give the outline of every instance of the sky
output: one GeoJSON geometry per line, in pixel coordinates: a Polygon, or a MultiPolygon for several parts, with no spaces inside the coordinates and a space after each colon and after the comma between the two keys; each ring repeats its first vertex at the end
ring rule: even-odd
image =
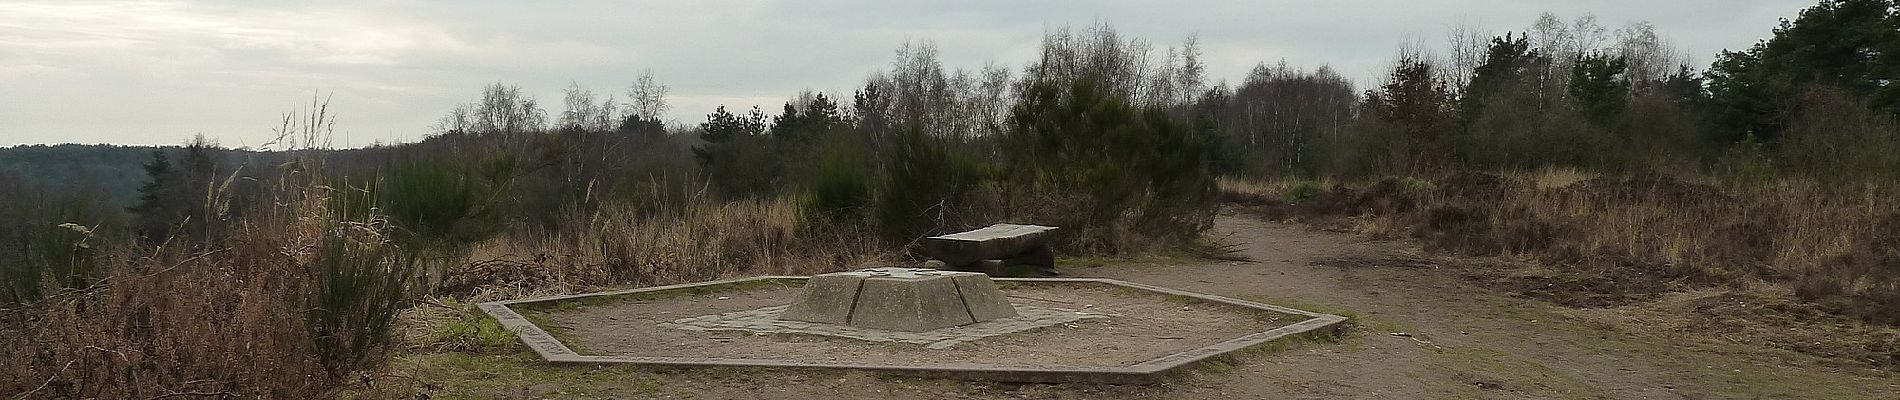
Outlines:
{"type": "Polygon", "coordinates": [[[256,146],[269,140],[285,114],[309,106],[314,96],[326,97],[337,124],[332,145],[347,147],[420,140],[452,106],[477,99],[482,86],[496,81],[520,86],[558,116],[562,90],[574,83],[602,94],[621,93],[645,70],[671,88],[669,121],[694,124],[719,105],[773,109],[802,90],[848,94],[873,72],[887,70],[896,49],[907,42],[935,42],[945,68],[977,69],[988,63],[1018,67],[1033,59],[1040,37],[1050,28],[1108,22],[1124,35],[1148,39],[1159,50],[1197,34],[1205,56],[1209,81],[1238,82],[1254,64],[1281,62],[1306,69],[1327,64],[1363,86],[1375,83],[1403,45],[1443,46],[1451,26],[1464,24],[1497,34],[1525,30],[1545,11],[1567,20],[1590,14],[1610,29],[1645,20],[1702,68],[1722,49],[1742,49],[1769,35],[1779,18],[1792,18],[1815,0],[1478,0],[966,1],[627,1],[581,0],[546,2],[483,0],[441,1],[0,1],[0,146],[62,143],[179,144],[201,134],[228,147],[256,146]]]}

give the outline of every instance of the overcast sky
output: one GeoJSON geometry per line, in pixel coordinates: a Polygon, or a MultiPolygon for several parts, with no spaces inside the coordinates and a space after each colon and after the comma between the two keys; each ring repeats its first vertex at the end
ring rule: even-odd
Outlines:
{"type": "Polygon", "coordinates": [[[620,93],[645,68],[672,88],[670,119],[690,124],[719,104],[772,109],[802,89],[848,94],[869,73],[887,68],[895,49],[908,40],[936,42],[946,68],[977,68],[989,62],[1018,67],[1029,61],[1044,30],[1051,27],[1106,21],[1126,35],[1147,38],[1159,49],[1198,33],[1207,59],[1210,81],[1238,81],[1254,63],[1283,60],[1294,66],[1330,65],[1362,84],[1373,82],[1403,43],[1443,44],[1448,28],[1463,21],[1498,33],[1524,30],[1546,10],[1567,19],[1590,14],[1610,28],[1647,20],[1703,68],[1718,50],[1743,48],[1768,35],[1779,17],[1792,17],[1815,1],[1686,0],[1496,1],[1397,0],[1059,1],[611,1],[254,1],[232,2],[146,1],[0,1],[0,146],[33,143],[177,144],[201,133],[228,146],[256,145],[268,139],[282,114],[309,103],[314,91],[333,96],[331,108],[338,117],[337,146],[418,140],[451,106],[477,98],[481,86],[496,81],[518,84],[558,115],[562,90],[572,81],[600,92],[620,93]]]}

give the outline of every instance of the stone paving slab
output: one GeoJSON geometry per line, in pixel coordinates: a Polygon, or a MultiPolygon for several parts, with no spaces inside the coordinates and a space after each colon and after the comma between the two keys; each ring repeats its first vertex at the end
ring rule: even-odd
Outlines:
{"type": "Polygon", "coordinates": [[[1017,316],[995,319],[984,322],[921,332],[889,330],[779,319],[788,306],[775,306],[745,311],[682,318],[657,324],[661,327],[698,331],[740,331],[771,334],[805,334],[846,338],[878,342],[893,342],[925,345],[931,349],[941,349],[990,337],[1026,331],[1046,327],[1073,323],[1087,319],[1109,318],[1105,314],[1025,305],[1016,305],[1017,316]]]}

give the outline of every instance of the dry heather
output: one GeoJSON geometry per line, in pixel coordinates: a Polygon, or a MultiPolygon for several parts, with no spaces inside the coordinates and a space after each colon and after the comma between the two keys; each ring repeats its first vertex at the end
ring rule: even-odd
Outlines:
{"type": "MultiPolygon", "coordinates": [[[[312,298],[324,281],[319,263],[327,247],[338,243],[323,241],[340,223],[328,207],[331,189],[303,184],[277,200],[275,208],[261,211],[236,226],[231,238],[189,252],[162,247],[154,249],[112,249],[100,262],[108,274],[89,288],[64,290],[33,303],[0,312],[0,365],[0,392],[23,398],[111,398],[210,397],[307,398],[347,378],[347,371],[374,366],[376,350],[352,354],[324,353],[317,343],[377,343],[348,322],[327,330],[315,328],[321,302],[312,298]],[[317,337],[328,330],[334,337],[317,337]]],[[[351,240],[379,240],[374,230],[352,229],[351,240]]]]}
{"type": "MultiPolygon", "coordinates": [[[[1224,181],[1225,197],[1275,217],[1388,238],[1409,238],[1437,253],[1471,257],[1461,261],[1468,277],[1512,292],[1574,306],[1599,307],[1646,302],[1666,293],[1699,288],[1721,288],[1752,296],[1790,298],[1778,308],[1751,311],[1833,320],[1845,330],[1859,331],[1852,357],[1880,364],[1900,365],[1900,336],[1881,326],[1900,325],[1900,204],[1885,200],[1896,188],[1871,185],[1846,189],[1821,187],[1809,182],[1788,181],[1752,188],[1730,188],[1663,176],[1597,177],[1565,169],[1529,174],[1464,173],[1433,180],[1391,179],[1360,185],[1336,185],[1300,196],[1301,187],[1314,187],[1314,183],[1224,181]]],[[[1819,343],[1791,343],[1789,347],[1816,347],[1819,343]]]]}
{"type": "Polygon", "coordinates": [[[823,224],[805,214],[794,199],[784,197],[723,203],[699,199],[675,211],[644,215],[628,208],[608,207],[562,225],[566,228],[545,237],[516,236],[500,239],[474,252],[468,263],[449,271],[439,293],[479,299],[513,298],[540,294],[576,292],[602,286],[647,286],[765,274],[803,275],[833,271],[885,261],[891,258],[868,233],[852,231],[849,225],[823,224]]]}

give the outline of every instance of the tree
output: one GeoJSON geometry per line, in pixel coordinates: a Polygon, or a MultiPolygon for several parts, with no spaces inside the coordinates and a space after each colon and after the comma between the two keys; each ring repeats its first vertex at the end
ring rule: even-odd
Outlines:
{"type": "Polygon", "coordinates": [[[1433,65],[1416,55],[1407,54],[1402,56],[1382,86],[1366,93],[1366,108],[1370,115],[1397,133],[1403,142],[1395,154],[1383,155],[1398,158],[1386,161],[1408,172],[1432,172],[1448,167],[1453,148],[1453,130],[1456,126],[1454,100],[1445,82],[1436,78],[1433,65]]]}
{"type": "MultiPolygon", "coordinates": [[[[1041,191],[1062,200],[1080,203],[1066,206],[1085,210],[1079,220],[1066,222],[1085,232],[1108,229],[1126,229],[1158,237],[1188,237],[1211,224],[1215,188],[1208,153],[1208,137],[1175,120],[1168,111],[1155,105],[1138,106],[1123,92],[1112,89],[1113,82],[1086,77],[1069,81],[1044,80],[1027,82],[1020,101],[1012,111],[1009,130],[1001,147],[1015,187],[1041,191]]],[[[1130,243],[1082,243],[1112,251],[1129,250],[1130,243]]]]}
{"type": "Polygon", "coordinates": [[[617,129],[621,122],[618,116],[620,112],[613,96],[609,95],[596,104],[595,100],[596,96],[592,91],[581,87],[576,83],[572,83],[564,92],[564,101],[566,108],[562,113],[556,128],[562,130],[600,132],[617,129]]]}
{"type": "Polygon", "coordinates": [[[1311,153],[1315,143],[1336,136],[1342,126],[1351,119],[1358,100],[1351,83],[1328,67],[1322,67],[1311,72],[1293,69],[1282,62],[1275,66],[1257,65],[1230,96],[1222,94],[1225,119],[1222,123],[1224,137],[1229,141],[1240,160],[1251,160],[1250,172],[1263,172],[1271,174],[1293,174],[1314,172],[1311,153]]]}
{"type": "Polygon", "coordinates": [[[1900,73],[1900,11],[1893,0],[1825,0],[1805,10],[1793,21],[1783,20],[1771,37],[1744,51],[1724,51],[1714,61],[1706,75],[1711,99],[1710,115],[1718,138],[1732,142],[1752,132],[1768,143],[1776,142],[1788,119],[1788,102],[1810,87],[1837,88],[1854,97],[1865,100],[1869,107],[1900,117],[1900,85],[1890,84],[1900,73]]]}
{"type": "Polygon", "coordinates": [[[803,106],[790,102],[785,103],[782,113],[774,118],[770,132],[774,139],[796,145],[808,144],[814,137],[847,127],[848,123],[839,111],[835,102],[822,93],[817,93],[802,101],[803,106]]]}
{"type": "Polygon", "coordinates": [[[1473,74],[1459,104],[1463,118],[1467,123],[1483,113],[1485,104],[1501,93],[1509,91],[1536,91],[1541,88],[1550,60],[1546,55],[1531,46],[1528,36],[1515,36],[1508,32],[1505,36],[1492,38],[1481,63],[1473,69],[1473,74]]]}
{"type": "Polygon", "coordinates": [[[1684,61],[1679,51],[1667,43],[1656,33],[1653,25],[1647,22],[1637,22],[1616,30],[1614,54],[1622,58],[1628,64],[1624,75],[1632,90],[1640,93],[1652,90],[1669,78],[1684,61]]]}
{"type": "Polygon", "coordinates": [[[775,188],[782,173],[782,164],[770,139],[764,136],[766,115],[756,107],[743,114],[731,114],[723,105],[707,116],[707,121],[700,123],[700,139],[706,143],[692,148],[695,156],[720,192],[732,197],[741,197],[767,192],[775,188]]]}
{"type": "Polygon", "coordinates": [[[1568,93],[1586,117],[1599,124],[1607,126],[1619,117],[1628,103],[1629,89],[1625,86],[1623,75],[1627,67],[1625,59],[1621,56],[1598,53],[1591,53],[1575,61],[1570,74],[1568,93]]]}
{"type": "Polygon", "coordinates": [[[661,123],[663,115],[669,107],[666,97],[670,89],[667,85],[658,83],[651,70],[644,70],[640,76],[634,81],[627,91],[627,102],[623,121],[644,121],[657,125],[661,123]]]}
{"type": "Polygon", "coordinates": [[[507,135],[544,131],[547,124],[546,114],[533,98],[521,92],[520,87],[497,82],[484,87],[481,97],[477,102],[459,105],[438,121],[436,128],[438,134],[507,135]]]}
{"type": "Polygon", "coordinates": [[[173,226],[179,218],[183,207],[179,203],[178,187],[176,181],[180,179],[177,171],[173,170],[165,150],[161,148],[152,150],[151,161],[143,166],[149,180],[139,187],[138,202],[127,210],[134,215],[132,228],[135,233],[149,243],[158,243],[167,238],[173,226]]]}

